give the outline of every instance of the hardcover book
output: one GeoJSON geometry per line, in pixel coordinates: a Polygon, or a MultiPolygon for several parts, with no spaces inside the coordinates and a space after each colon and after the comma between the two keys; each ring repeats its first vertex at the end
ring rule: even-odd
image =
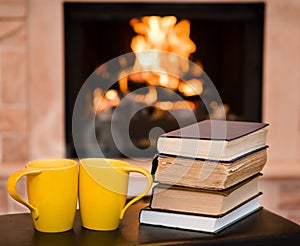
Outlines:
{"type": "Polygon", "coordinates": [[[268,130],[268,123],[234,121],[210,120],[205,120],[164,134],[159,137],[157,143],[157,152],[172,155],[176,155],[195,158],[199,158],[211,160],[224,161],[230,161],[255,150],[264,147],[266,144],[266,138],[268,130]]]}
{"type": "Polygon", "coordinates": [[[139,218],[140,223],[143,224],[158,226],[174,228],[190,230],[207,232],[212,233],[216,233],[237,222],[255,212],[261,208],[258,198],[255,198],[235,209],[223,215],[219,216],[212,216],[200,215],[188,213],[184,213],[175,211],[171,211],[154,209],[147,207],[141,210],[139,218]]]}
{"type": "Polygon", "coordinates": [[[261,194],[258,189],[257,181],[260,174],[258,174],[237,184],[227,189],[219,191],[214,190],[200,189],[177,186],[171,186],[159,183],[153,189],[150,205],[152,209],[170,210],[188,213],[193,213],[211,215],[217,216],[228,212],[248,200],[250,200],[261,194]]]}
{"type": "Polygon", "coordinates": [[[266,146],[263,148],[255,151],[231,162],[217,162],[205,160],[162,155],[159,155],[153,159],[152,173],[156,182],[174,185],[189,187],[220,190],[228,188],[262,171],[263,168],[267,160],[267,149],[266,146]]]}

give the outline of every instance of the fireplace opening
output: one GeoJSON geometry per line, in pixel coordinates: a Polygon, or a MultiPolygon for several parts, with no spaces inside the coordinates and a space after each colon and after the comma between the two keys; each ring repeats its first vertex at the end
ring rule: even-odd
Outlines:
{"type": "MultiPolygon", "coordinates": [[[[141,23],[143,18],[154,17],[161,19],[171,17],[176,17],[176,25],[185,26],[185,19],[189,24],[189,37],[196,47],[195,51],[191,52],[188,58],[192,61],[200,65],[216,87],[227,110],[227,119],[236,120],[261,121],[262,85],[263,30],[264,20],[264,4],[260,3],[238,4],[211,4],[195,3],[191,4],[167,3],[73,3],[69,2],[64,4],[65,42],[65,124],[67,157],[76,157],[72,134],[72,115],[75,101],[80,88],[96,68],[116,57],[132,51],[132,39],[138,35],[131,22],[137,22],[141,23]]],[[[164,109],[160,100],[148,104],[141,110],[137,111],[131,121],[128,129],[131,141],[138,148],[145,148],[152,147],[152,151],[148,152],[151,156],[156,152],[155,141],[149,140],[149,132],[156,127],[160,127],[166,131],[177,129],[178,125],[175,118],[164,109]]],[[[122,157],[111,136],[106,134],[110,129],[110,120],[101,108],[94,108],[94,113],[99,126],[95,130],[100,147],[106,157],[122,157]]],[[[186,101],[185,106],[180,102],[173,102],[172,106],[181,110],[189,106],[195,113],[197,120],[205,119],[216,108],[212,101],[210,110],[206,108],[196,95],[188,95],[181,91],[181,95],[186,101]]],[[[109,90],[109,101],[111,110],[116,107],[120,99],[119,94],[124,95],[124,84],[119,83],[109,90]]],[[[153,91],[148,83],[135,83],[135,78],[127,78],[125,86],[130,91],[144,87],[148,88],[139,95],[145,97],[152,92],[153,99],[153,91]]],[[[97,96],[103,98],[101,86],[92,89],[89,93],[90,102],[86,106],[88,112],[93,102],[97,101],[97,96]]],[[[201,82],[193,81],[196,85],[192,88],[200,88],[199,93],[210,93],[201,87],[201,82]]],[[[185,85],[180,80],[175,91],[180,92],[179,85],[185,85]]],[[[98,156],[87,150],[86,156],[98,156]]],[[[83,140],[83,150],[88,144],[83,140]]],[[[189,124],[189,119],[187,115],[185,124],[189,124]]]]}

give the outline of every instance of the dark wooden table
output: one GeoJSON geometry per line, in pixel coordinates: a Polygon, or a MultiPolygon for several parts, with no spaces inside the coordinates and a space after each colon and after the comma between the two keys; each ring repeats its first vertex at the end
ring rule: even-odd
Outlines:
{"type": "Polygon", "coordinates": [[[78,211],[73,229],[67,232],[54,234],[42,233],[35,230],[34,231],[30,213],[5,215],[0,216],[0,245],[7,246],[12,246],[16,245],[25,246],[37,245],[44,246],[57,246],[61,245],[65,246],[84,245],[88,246],[97,245],[103,245],[107,246],[116,245],[210,245],[283,245],[300,245],[300,226],[275,214],[263,209],[222,231],[216,235],[212,234],[158,227],[143,225],[139,225],[138,218],[140,209],[148,204],[138,204],[130,207],[120,225],[119,229],[109,232],[93,231],[82,228],[78,211]]]}

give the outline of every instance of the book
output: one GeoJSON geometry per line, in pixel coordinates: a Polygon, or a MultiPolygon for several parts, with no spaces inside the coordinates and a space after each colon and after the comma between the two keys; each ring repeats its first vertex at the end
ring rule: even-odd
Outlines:
{"type": "Polygon", "coordinates": [[[199,159],[187,158],[173,156],[159,155],[153,159],[152,169],[152,173],[156,182],[173,185],[206,189],[219,190],[225,189],[230,187],[260,172],[261,172],[267,161],[267,146],[264,147],[231,162],[217,162],[199,159]]]}
{"type": "Polygon", "coordinates": [[[153,189],[150,203],[150,207],[153,209],[170,210],[188,213],[193,213],[209,215],[218,215],[226,213],[248,200],[250,200],[262,193],[259,192],[257,183],[258,177],[262,174],[257,174],[227,189],[219,191],[176,186],[171,186],[159,183],[153,189]]]}
{"type": "Polygon", "coordinates": [[[159,153],[196,158],[200,158],[209,160],[226,161],[230,161],[255,150],[261,148],[266,145],[266,138],[268,130],[268,123],[234,121],[212,120],[206,120],[163,134],[157,139],[157,149],[159,153]]]}
{"type": "Polygon", "coordinates": [[[189,213],[185,213],[174,211],[160,210],[156,209],[152,209],[149,207],[144,208],[140,211],[139,220],[141,224],[143,224],[173,228],[190,230],[207,232],[212,233],[216,233],[237,222],[262,208],[257,197],[243,204],[237,208],[225,214],[218,216],[210,216],[200,215],[189,213]]]}

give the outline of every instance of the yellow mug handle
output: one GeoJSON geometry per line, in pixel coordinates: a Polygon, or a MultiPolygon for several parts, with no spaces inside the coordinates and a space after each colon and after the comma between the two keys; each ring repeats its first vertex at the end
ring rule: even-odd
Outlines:
{"type": "Polygon", "coordinates": [[[23,169],[25,170],[21,170],[17,171],[11,175],[10,176],[8,179],[7,184],[7,188],[8,192],[13,199],[14,199],[25,206],[30,209],[31,212],[34,219],[37,220],[39,217],[38,209],[28,202],[23,199],[18,193],[16,187],[18,182],[23,176],[28,175],[37,175],[41,174],[42,170],[32,169],[23,169]]]}
{"type": "Polygon", "coordinates": [[[146,176],[148,180],[148,183],[146,189],[141,193],[129,201],[121,211],[120,215],[120,219],[122,219],[123,218],[126,211],[131,205],[140,199],[145,196],[150,189],[152,185],[153,179],[152,181],[152,177],[149,171],[146,169],[139,167],[131,165],[127,165],[129,166],[124,167],[124,171],[129,172],[127,173],[133,172],[137,172],[142,174],[146,176]]]}

